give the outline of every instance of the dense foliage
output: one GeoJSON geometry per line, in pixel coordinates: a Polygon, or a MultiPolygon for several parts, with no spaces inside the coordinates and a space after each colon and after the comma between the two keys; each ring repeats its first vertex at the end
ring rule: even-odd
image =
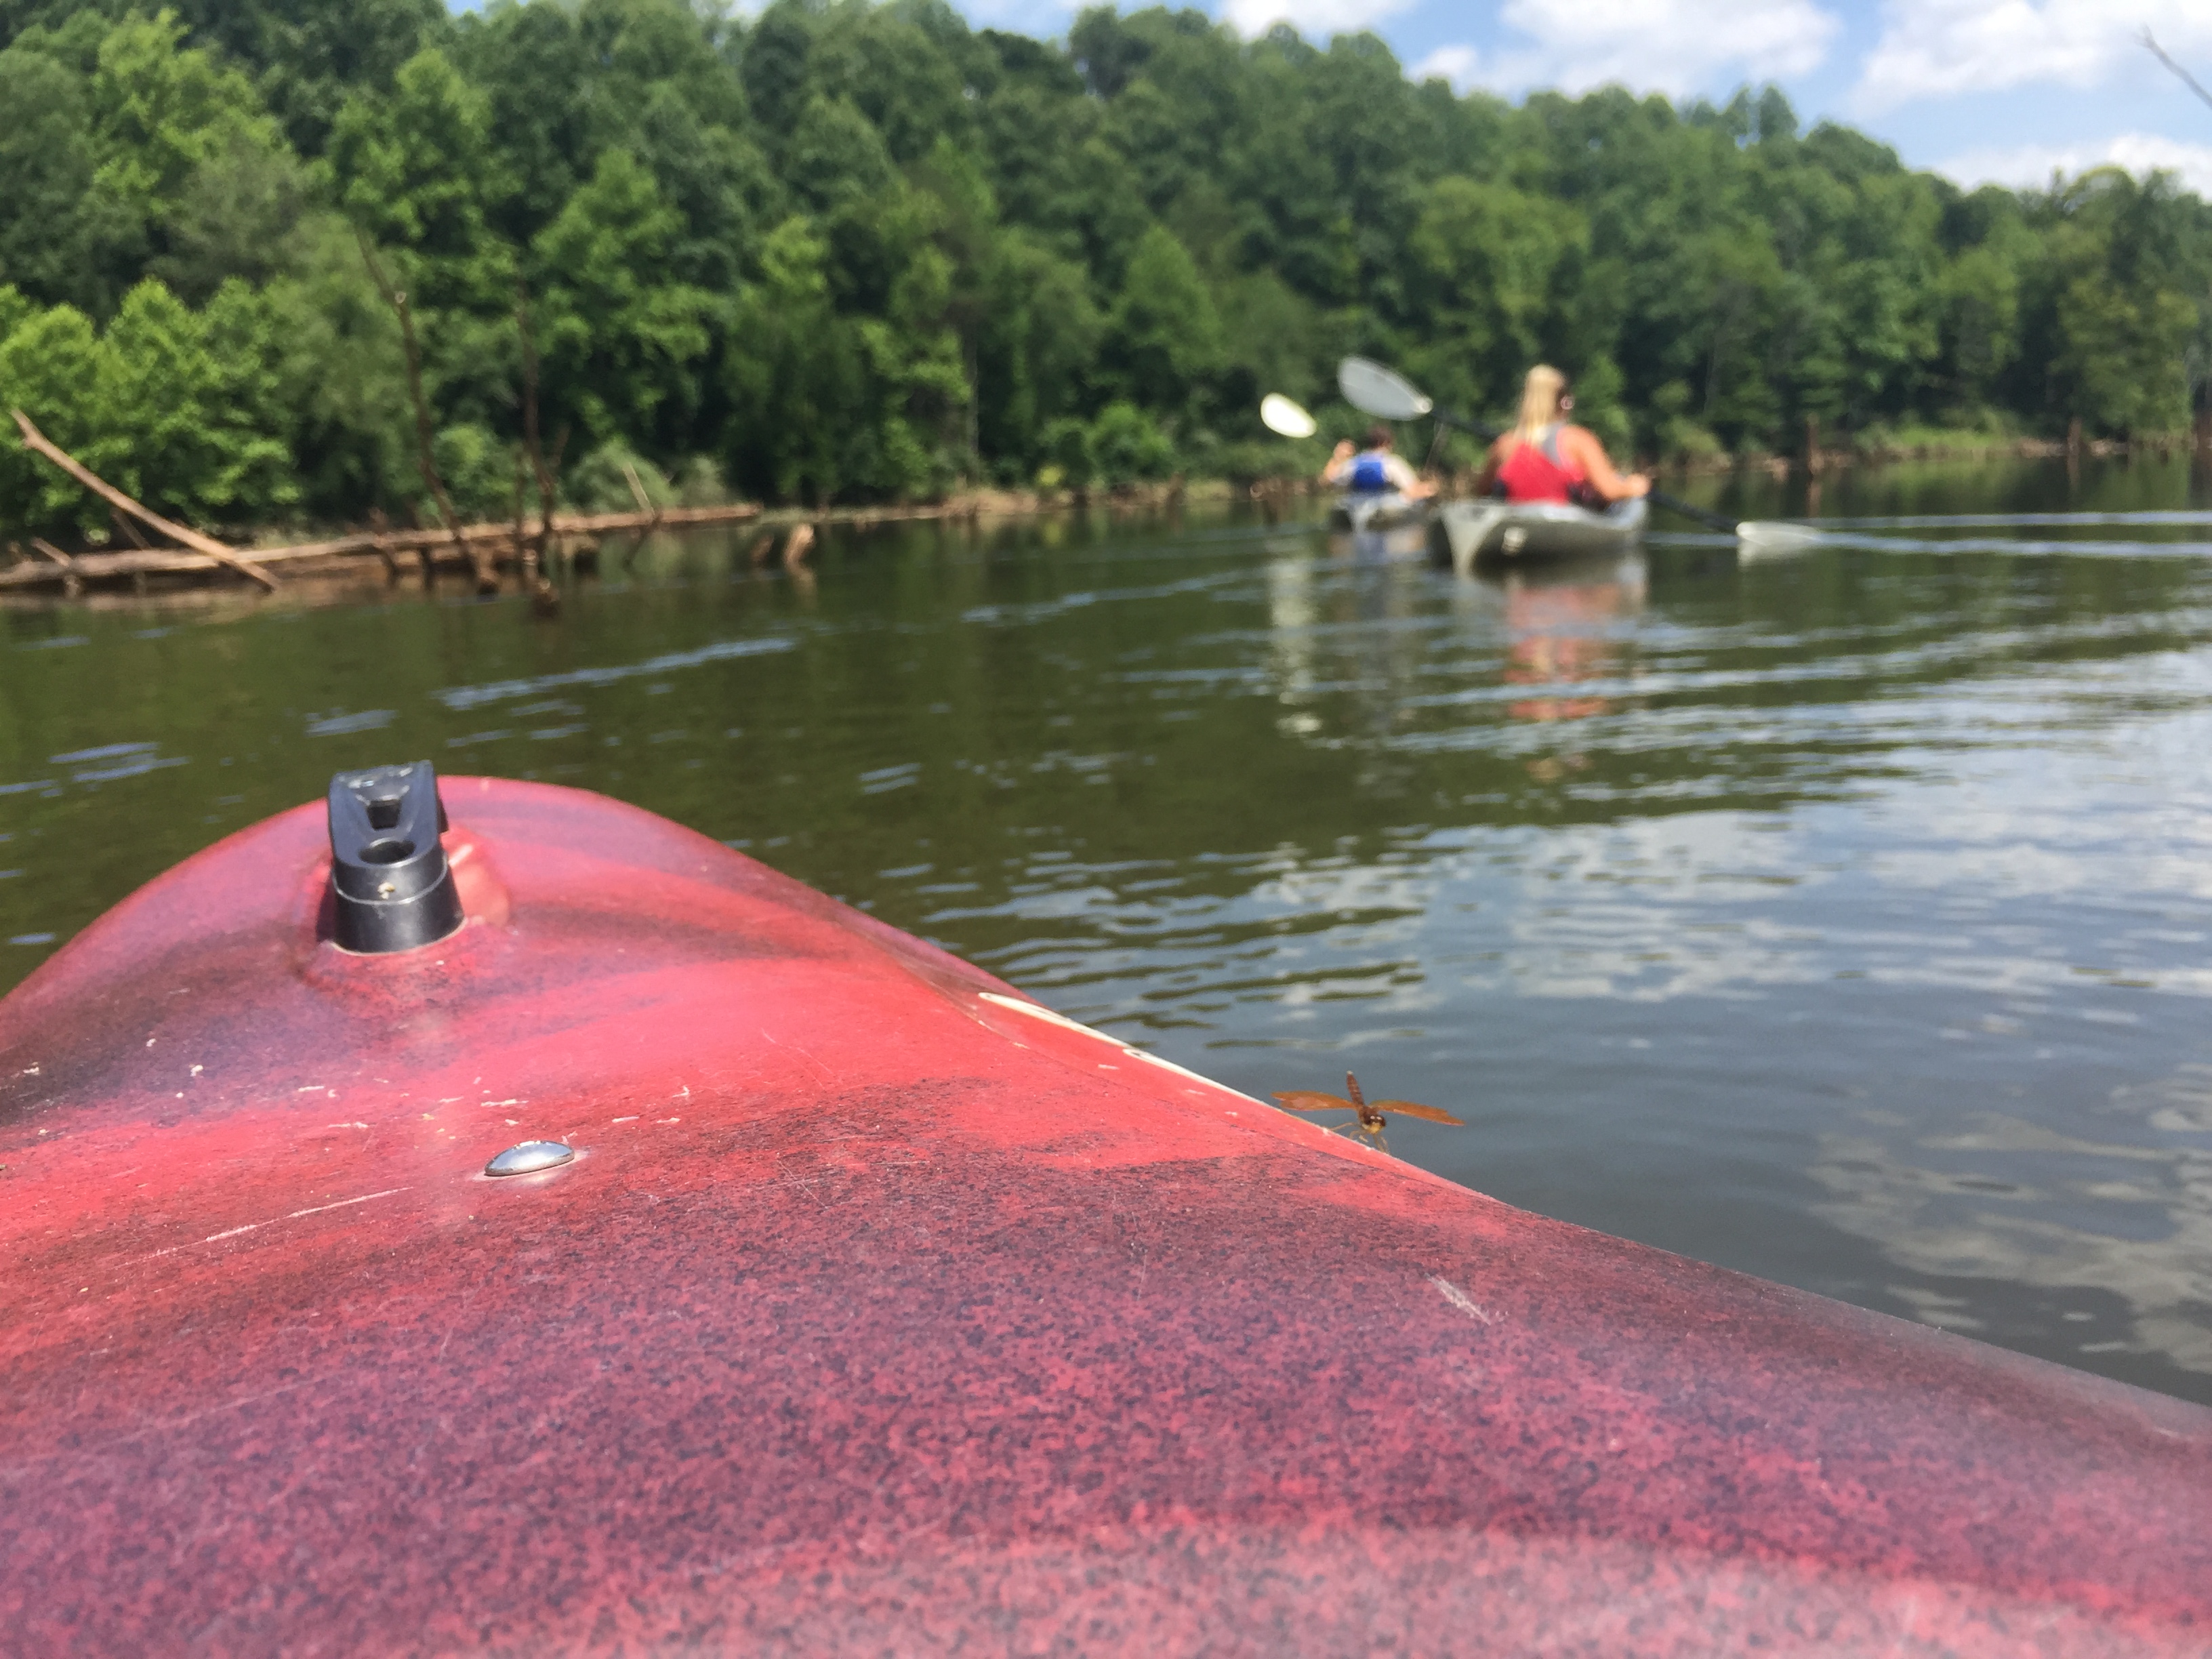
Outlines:
{"type": "MultiPolygon", "coordinates": [[[[122,486],[201,520],[234,523],[421,508],[401,337],[364,258],[367,244],[413,307],[441,467],[465,510],[503,514],[521,488],[525,364],[571,496],[623,492],[624,463],[672,489],[818,500],[922,495],[962,481],[1086,483],[1281,465],[1252,413],[1265,389],[1330,408],[1330,365],[1352,349],[1396,361],[1443,397],[1496,411],[1539,356],[1577,374],[1585,419],[1644,454],[1765,449],[1907,425],[2120,434],[2184,427],[2212,366],[2212,212],[2168,181],[2101,171],[2042,192],[1961,191],[1846,128],[1802,132],[1778,91],[1683,110],[1618,90],[1506,103],[1411,81],[1372,36],[1314,46],[1285,29],[1246,43],[1194,11],[1085,12],[1062,44],[969,27],[941,0],[780,0],[750,21],[675,0],[507,0],[454,17],[435,0],[191,0],[157,13],[78,0],[0,0],[0,392],[122,486]]],[[[0,520],[35,527],[82,517],[83,501],[0,437],[0,520]]]]}

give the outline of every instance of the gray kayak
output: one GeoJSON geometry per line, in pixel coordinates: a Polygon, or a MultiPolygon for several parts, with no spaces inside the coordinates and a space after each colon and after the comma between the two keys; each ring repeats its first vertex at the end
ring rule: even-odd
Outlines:
{"type": "Polygon", "coordinates": [[[1347,494],[1339,496],[1330,507],[1328,524],[1330,531],[1358,533],[1385,531],[1426,522],[1431,503],[1425,499],[1414,499],[1394,491],[1369,494],[1347,494]]]}
{"type": "Polygon", "coordinates": [[[1599,513],[1561,502],[1515,503],[1492,499],[1452,501],[1437,507],[1431,527],[1431,544],[1463,574],[1480,562],[1519,562],[1626,552],[1642,538],[1648,514],[1647,501],[1632,497],[1599,513]]]}

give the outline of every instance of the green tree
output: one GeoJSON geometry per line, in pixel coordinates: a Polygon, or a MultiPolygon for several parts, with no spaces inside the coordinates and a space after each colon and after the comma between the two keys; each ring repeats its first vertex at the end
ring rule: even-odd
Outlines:
{"type": "Polygon", "coordinates": [[[1187,410],[1224,362],[1222,326],[1211,295],[1191,256],[1164,227],[1155,226],[1143,235],[1132,252],[1107,333],[1103,360],[1106,375],[1135,403],[1178,415],[1187,410]]]}
{"type": "Polygon", "coordinates": [[[827,243],[810,219],[795,216],[770,231],[760,251],[758,277],[737,301],[726,361],[731,413],[726,441],[729,475],[742,486],[778,497],[824,501],[835,497],[872,461],[870,434],[866,431],[864,370],[854,331],[836,313],[830,294],[827,243]]]}
{"type": "Polygon", "coordinates": [[[150,506],[204,522],[247,522],[269,519],[296,501],[289,451],[275,404],[275,351],[272,322],[265,300],[241,283],[225,283],[204,312],[193,313],[159,283],[150,279],[131,290],[102,339],[94,378],[95,434],[80,457],[97,472],[150,506]]]}
{"type": "Polygon", "coordinates": [[[202,164],[239,144],[273,149],[283,143],[275,123],[264,112],[249,77],[204,49],[181,46],[185,32],[174,12],[165,9],[150,18],[134,14],[115,27],[100,43],[90,90],[92,106],[99,113],[99,156],[94,185],[150,220],[163,222],[172,214],[187,182],[202,164]]]}
{"type": "Polygon", "coordinates": [[[489,144],[489,100],[464,78],[442,51],[428,47],[401,66],[389,95],[357,94],[341,109],[331,136],[331,156],[341,209],[364,233],[410,257],[408,280],[422,285],[425,304],[461,303],[503,309],[513,283],[514,250],[491,230],[491,213],[507,189],[489,144]]]}
{"type": "Polygon", "coordinates": [[[713,297],[676,279],[672,262],[682,222],[645,168],[625,150],[604,152],[592,175],[538,239],[532,252],[540,276],[540,345],[548,394],[556,405],[573,411],[580,439],[596,442],[626,434],[659,437],[670,426],[684,427],[700,406],[697,373],[712,343],[707,322],[714,308],[713,297]]]}
{"type": "Polygon", "coordinates": [[[1429,191],[1411,241],[1411,255],[1422,280],[1419,291],[1429,352],[1450,354],[1462,367],[1443,383],[1480,388],[1491,396],[1517,383],[1520,372],[1544,355],[1557,331],[1552,326],[1559,300],[1554,287],[1571,258],[1588,247],[1589,228],[1576,210],[1504,185],[1455,176],[1441,179],[1429,191]]]}
{"type": "Polygon", "coordinates": [[[0,109],[9,112],[0,129],[0,281],[49,303],[72,298],[98,307],[106,289],[106,256],[118,246],[127,251],[141,237],[138,217],[94,181],[100,152],[90,119],[88,95],[83,76],[44,52],[17,46],[0,52],[0,109]]]}
{"type": "MultiPolygon", "coordinates": [[[[92,320],[71,306],[31,311],[11,288],[0,290],[0,322],[13,321],[0,345],[0,409],[22,409],[57,444],[81,452],[100,432],[100,402],[95,388],[104,355],[92,320]]],[[[82,490],[22,447],[11,422],[0,434],[0,498],[11,524],[46,530],[72,522],[94,522],[82,490]]]]}

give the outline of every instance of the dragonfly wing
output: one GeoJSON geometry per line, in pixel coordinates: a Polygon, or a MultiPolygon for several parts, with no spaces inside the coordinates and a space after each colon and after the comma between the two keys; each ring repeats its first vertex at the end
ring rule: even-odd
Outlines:
{"type": "Polygon", "coordinates": [[[1294,1091],[1276,1093],[1273,1097],[1289,1111],[1351,1111],[1354,1109],[1350,1102],[1335,1095],[1320,1091],[1294,1091]]]}
{"type": "Polygon", "coordinates": [[[1463,1121],[1442,1109],[1419,1103],[1398,1100],[1386,1100],[1370,1103],[1371,1109],[1389,1115],[1396,1114],[1425,1121],[1459,1127],[1465,1127],[1463,1121]]]}

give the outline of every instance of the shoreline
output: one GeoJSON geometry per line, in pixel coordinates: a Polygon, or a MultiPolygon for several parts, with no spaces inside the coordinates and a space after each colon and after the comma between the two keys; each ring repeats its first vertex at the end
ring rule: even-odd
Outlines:
{"type": "Polygon", "coordinates": [[[1922,462],[2142,459],[2169,459],[2208,451],[2212,446],[2199,447],[2192,434],[2185,432],[2133,440],[2099,439],[2071,442],[2065,439],[1994,436],[1984,441],[1841,447],[1793,454],[1747,451],[1718,456],[1638,464],[1639,468],[1674,477],[1724,477],[1743,471],[1760,471],[1777,477],[1796,475],[1822,476],[1853,468],[1922,462]]]}
{"type": "MultiPolygon", "coordinates": [[[[426,582],[444,571],[489,569],[513,574],[534,569],[541,546],[546,563],[586,570],[595,566],[605,536],[644,539],[668,531],[756,526],[761,531],[750,552],[755,567],[804,561],[823,528],[938,521],[981,522],[1103,511],[1112,516],[1173,511],[1188,503],[1251,503],[1270,520],[1300,500],[1328,493],[1310,477],[1180,477],[1102,490],[979,488],[954,491],[939,501],[817,507],[736,502],[600,514],[556,513],[547,526],[486,521],[447,529],[390,527],[328,533],[315,540],[281,539],[300,532],[264,528],[252,544],[231,544],[231,563],[181,547],[94,548],[69,554],[36,538],[4,544],[14,562],[0,565],[0,596],[84,598],[89,589],[127,583],[141,595],[187,586],[226,588],[242,580],[237,565],[251,566],[260,578],[380,574],[387,583],[403,578],[403,559],[416,566],[426,582]]],[[[2010,438],[1975,444],[1941,443],[1828,449],[1792,456],[1756,452],[1637,465],[1668,478],[1719,479],[1746,472],[1819,478],[1852,470],[1917,463],[2171,459],[2203,453],[2189,433],[2130,441],[2010,438]]],[[[1464,493],[1474,475],[1469,471],[1445,476],[1447,493],[1464,493]]]]}

